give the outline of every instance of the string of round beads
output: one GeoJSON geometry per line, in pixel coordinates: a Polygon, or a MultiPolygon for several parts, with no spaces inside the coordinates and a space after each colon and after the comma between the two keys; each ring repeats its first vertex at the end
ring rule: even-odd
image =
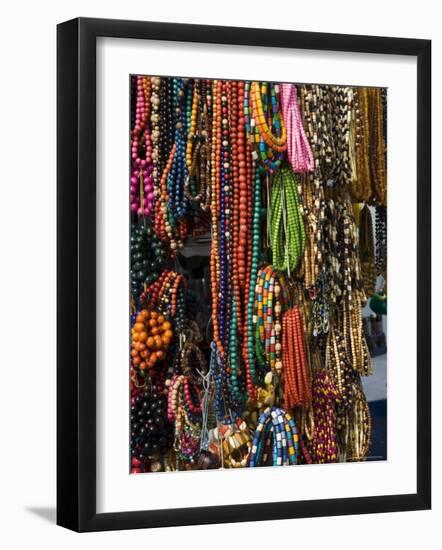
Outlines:
{"type": "Polygon", "coordinates": [[[132,226],[130,246],[131,260],[130,266],[131,284],[131,292],[135,300],[142,293],[144,289],[155,281],[158,277],[161,269],[166,259],[166,252],[161,242],[150,226],[139,226],[141,227],[132,226]]]}
{"type": "Polygon", "coordinates": [[[154,389],[137,392],[131,399],[131,412],[130,417],[131,439],[130,443],[131,451],[131,473],[139,473],[145,471],[153,471],[158,468],[157,462],[161,456],[165,457],[172,445],[173,439],[173,432],[171,424],[167,421],[165,397],[154,389]]]}
{"type": "Polygon", "coordinates": [[[261,205],[261,180],[259,172],[255,170],[254,200],[252,248],[252,254],[248,302],[247,309],[247,321],[245,333],[245,337],[247,344],[247,355],[246,366],[247,386],[249,398],[253,398],[256,394],[257,375],[255,367],[253,327],[253,313],[255,289],[259,262],[260,240],[260,230],[259,225],[261,205]]]}
{"type": "Polygon", "coordinates": [[[131,132],[131,152],[132,164],[130,182],[130,207],[131,211],[139,216],[149,216],[152,210],[154,197],[152,173],[154,166],[152,163],[152,147],[149,124],[151,101],[151,83],[149,79],[141,76],[136,76],[136,83],[137,90],[136,95],[135,124],[131,132]]]}
{"type": "Polygon", "coordinates": [[[173,333],[171,323],[166,320],[163,315],[159,315],[157,311],[150,311],[146,309],[142,309],[137,315],[136,320],[131,330],[131,357],[132,365],[143,371],[144,369],[151,368],[159,361],[164,360],[168,349],[173,337],[173,333]]]}

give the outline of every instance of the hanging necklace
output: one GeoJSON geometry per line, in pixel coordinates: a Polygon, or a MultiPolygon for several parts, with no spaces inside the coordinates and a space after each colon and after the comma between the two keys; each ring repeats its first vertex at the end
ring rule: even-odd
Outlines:
{"type": "Polygon", "coordinates": [[[279,166],[283,157],[283,153],[287,147],[287,137],[279,105],[279,85],[272,83],[246,82],[245,87],[244,113],[246,130],[252,152],[253,159],[259,162],[262,168],[271,172],[275,171],[279,166]]]}
{"type": "Polygon", "coordinates": [[[311,456],[313,463],[328,463],[337,462],[338,454],[336,428],[336,417],[334,407],[335,403],[340,400],[340,395],[336,387],[331,380],[329,375],[325,370],[320,372],[313,377],[312,388],[312,405],[314,420],[314,432],[311,444],[311,456]]]}
{"type": "Polygon", "coordinates": [[[208,190],[210,179],[210,143],[209,139],[211,131],[211,123],[209,117],[209,110],[207,98],[207,88],[205,80],[197,80],[194,84],[190,119],[188,125],[189,129],[187,138],[186,153],[186,161],[188,172],[188,176],[184,186],[186,197],[190,200],[192,204],[200,208],[203,212],[207,211],[209,204],[208,200],[209,196],[208,190]]]}
{"type": "Polygon", "coordinates": [[[255,350],[257,359],[257,363],[261,368],[261,378],[269,369],[279,375],[282,370],[282,348],[281,344],[282,328],[282,319],[283,309],[287,306],[287,301],[283,279],[277,275],[272,266],[267,266],[259,271],[257,276],[253,317],[255,339],[256,341],[255,350]]]}
{"type": "Polygon", "coordinates": [[[376,243],[375,247],[376,253],[376,274],[382,276],[386,281],[387,275],[387,209],[383,206],[377,206],[375,210],[375,237],[376,243]]]}
{"type": "Polygon", "coordinates": [[[371,297],[375,293],[376,287],[376,276],[375,257],[373,233],[373,223],[371,213],[369,207],[365,204],[360,213],[359,230],[359,252],[364,290],[367,298],[371,297]]]}
{"type": "Polygon", "coordinates": [[[270,213],[272,260],[275,269],[283,271],[294,272],[303,254],[305,245],[305,234],[304,225],[300,208],[295,175],[289,167],[282,167],[274,175],[271,193],[271,211],[270,213]]]}
{"type": "Polygon", "coordinates": [[[178,220],[185,218],[189,210],[189,201],[184,191],[185,182],[188,177],[188,170],[186,162],[186,112],[185,105],[186,101],[185,84],[183,79],[173,78],[173,102],[175,106],[175,138],[174,140],[175,152],[171,166],[167,178],[167,188],[169,197],[168,206],[168,212],[172,227],[176,224],[178,220]]]}
{"type": "Polygon", "coordinates": [[[222,82],[214,79],[212,87],[213,109],[212,137],[211,158],[211,243],[210,266],[211,296],[211,304],[213,331],[213,338],[219,354],[223,357],[224,351],[220,335],[218,312],[218,303],[220,288],[220,273],[219,236],[218,219],[220,208],[220,165],[222,129],[221,128],[222,115],[221,106],[221,92],[222,82]]]}
{"type": "Polygon", "coordinates": [[[284,383],[284,405],[287,410],[299,406],[308,409],[311,401],[311,384],[309,368],[305,348],[303,324],[299,307],[295,306],[284,314],[282,336],[283,334],[282,348],[284,383]]]}
{"type": "Polygon", "coordinates": [[[298,102],[297,91],[296,85],[287,83],[281,83],[280,88],[281,105],[282,109],[284,124],[287,130],[287,156],[294,172],[300,173],[314,170],[314,161],[312,152],[304,129],[298,102]]]}
{"type": "Polygon", "coordinates": [[[258,382],[257,373],[255,367],[255,362],[253,340],[253,313],[255,289],[258,270],[260,245],[260,221],[261,199],[261,179],[258,170],[255,170],[254,199],[253,221],[252,251],[249,292],[247,308],[247,324],[244,334],[247,344],[247,358],[246,362],[247,378],[247,386],[249,397],[252,398],[256,395],[256,390],[255,386],[258,382]]]}
{"type": "Polygon", "coordinates": [[[254,437],[249,459],[249,467],[253,467],[269,465],[278,466],[297,464],[299,448],[299,440],[298,431],[294,421],[290,414],[284,410],[276,407],[269,407],[260,416],[254,437]]]}
{"type": "Polygon", "coordinates": [[[134,125],[131,131],[131,154],[132,162],[130,182],[130,207],[131,211],[139,216],[149,216],[152,210],[154,198],[152,172],[154,166],[152,162],[152,147],[149,124],[151,105],[151,81],[146,77],[136,76],[136,98],[135,118],[134,125]]]}

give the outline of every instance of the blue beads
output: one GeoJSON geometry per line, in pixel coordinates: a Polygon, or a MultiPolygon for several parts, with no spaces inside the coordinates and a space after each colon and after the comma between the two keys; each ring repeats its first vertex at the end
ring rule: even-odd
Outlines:
{"type": "Polygon", "coordinates": [[[265,465],[268,459],[268,452],[271,446],[273,466],[288,465],[293,465],[297,463],[297,457],[299,452],[298,431],[291,415],[282,409],[277,407],[268,407],[260,416],[254,437],[249,460],[249,466],[254,467],[265,465]]]}

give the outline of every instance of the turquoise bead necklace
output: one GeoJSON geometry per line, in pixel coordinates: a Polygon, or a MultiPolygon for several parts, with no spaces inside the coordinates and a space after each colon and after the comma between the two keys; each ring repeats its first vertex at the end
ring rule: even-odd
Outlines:
{"type": "Polygon", "coordinates": [[[253,327],[253,313],[255,293],[255,289],[259,265],[260,245],[260,222],[261,200],[261,178],[259,170],[255,169],[254,196],[254,203],[252,231],[252,261],[251,266],[249,294],[247,308],[247,321],[248,325],[247,346],[250,373],[250,377],[253,384],[258,384],[257,375],[255,365],[253,327]]]}

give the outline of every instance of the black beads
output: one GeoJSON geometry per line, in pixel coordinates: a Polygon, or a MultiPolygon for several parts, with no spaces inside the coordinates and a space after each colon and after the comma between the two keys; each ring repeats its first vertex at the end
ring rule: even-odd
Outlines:
{"type": "Polygon", "coordinates": [[[167,253],[162,243],[150,226],[142,226],[138,227],[132,225],[130,246],[131,256],[131,292],[136,300],[143,291],[145,285],[148,286],[154,282],[158,277],[160,272],[164,266],[167,257],[167,253]]]}
{"type": "Polygon", "coordinates": [[[165,396],[153,390],[145,390],[137,395],[133,400],[133,404],[131,408],[131,456],[143,462],[150,460],[156,460],[166,455],[172,446],[173,440],[173,429],[171,424],[167,420],[167,405],[165,396]]]}

